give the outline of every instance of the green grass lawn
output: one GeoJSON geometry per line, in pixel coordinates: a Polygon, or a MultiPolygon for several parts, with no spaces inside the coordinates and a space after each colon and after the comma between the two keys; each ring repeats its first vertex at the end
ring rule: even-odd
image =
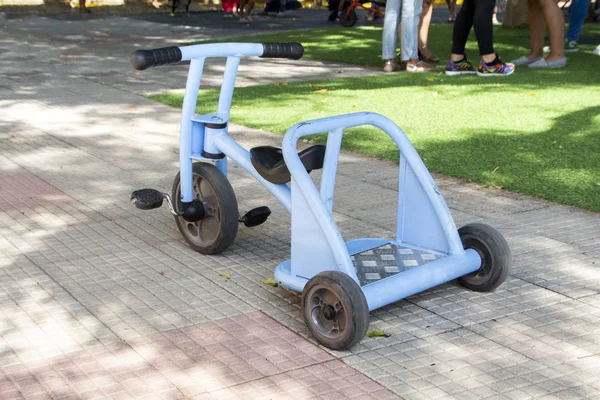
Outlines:
{"type": "MultiPolygon", "coordinates": [[[[430,170],[448,175],[595,211],[600,211],[600,57],[588,54],[596,45],[581,45],[582,51],[568,55],[568,67],[560,70],[530,70],[521,66],[512,76],[483,78],[475,76],[448,77],[442,73],[418,74],[400,73],[361,78],[343,78],[326,81],[309,81],[301,83],[278,82],[272,85],[236,88],[232,105],[231,122],[282,134],[292,125],[300,121],[359,111],[371,111],[380,113],[396,122],[406,133],[430,170]]],[[[353,29],[342,29],[338,27],[247,38],[243,41],[299,41],[305,45],[307,58],[381,66],[381,28],[364,27],[353,29]]],[[[372,127],[350,129],[344,136],[343,148],[390,160],[398,160],[398,151],[388,136],[372,127]]],[[[506,61],[527,53],[528,31],[495,28],[496,49],[506,61]]],[[[432,25],[430,32],[430,48],[444,60],[448,55],[452,27],[448,25],[432,25]]],[[[218,91],[202,90],[199,97],[197,113],[215,112],[218,91]]],[[[159,95],[152,98],[177,107],[181,107],[182,95],[159,95]]],[[[582,37],[595,36],[600,44],[600,25],[585,25],[582,37]]],[[[477,60],[476,44],[473,40],[466,49],[472,60],[477,60]]]]}

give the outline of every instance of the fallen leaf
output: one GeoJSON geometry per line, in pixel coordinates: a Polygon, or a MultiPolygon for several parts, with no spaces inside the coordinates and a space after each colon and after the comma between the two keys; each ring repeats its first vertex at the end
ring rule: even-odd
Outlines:
{"type": "Polygon", "coordinates": [[[531,92],[530,91],[529,96],[535,96],[537,95],[533,92],[531,92]]]}
{"type": "Polygon", "coordinates": [[[283,82],[282,85],[284,86],[288,86],[288,82],[283,82]]]}
{"type": "Polygon", "coordinates": [[[222,274],[220,274],[220,276],[226,279],[231,279],[231,278],[230,274],[224,273],[222,274]]]}
{"type": "Polygon", "coordinates": [[[427,78],[427,81],[432,82],[434,81],[434,78],[427,78]]]}
{"type": "Polygon", "coordinates": [[[312,87],[313,85],[309,83],[310,84],[307,84],[308,87],[312,87]]]}
{"type": "Polygon", "coordinates": [[[324,93],[328,91],[328,89],[320,89],[315,91],[317,93],[324,93]]]}
{"type": "Polygon", "coordinates": [[[391,335],[384,332],[384,331],[377,329],[370,332],[367,332],[366,335],[368,337],[390,337],[391,335]]]}
{"type": "Polygon", "coordinates": [[[278,287],[279,285],[277,281],[273,278],[268,278],[270,279],[261,280],[263,281],[261,282],[274,287],[278,287]]]}
{"type": "Polygon", "coordinates": [[[160,275],[164,275],[164,272],[162,271],[159,272],[160,275]]]}
{"type": "Polygon", "coordinates": [[[135,71],[134,73],[137,77],[138,75],[139,77],[140,73],[139,71],[135,71]]]}
{"type": "Polygon", "coordinates": [[[132,111],[136,111],[137,108],[135,107],[131,107],[130,110],[130,111],[134,112],[132,111]]]}
{"type": "Polygon", "coordinates": [[[272,85],[276,86],[280,86],[280,83],[276,82],[272,85]]]}

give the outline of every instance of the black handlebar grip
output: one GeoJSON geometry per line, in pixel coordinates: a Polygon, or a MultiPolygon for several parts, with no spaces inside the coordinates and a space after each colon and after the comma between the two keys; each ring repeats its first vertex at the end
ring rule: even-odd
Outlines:
{"type": "Polygon", "coordinates": [[[176,46],[147,50],[137,50],[132,53],[130,57],[130,64],[137,70],[144,70],[152,67],[177,63],[181,61],[182,57],[182,51],[176,46]]]}
{"type": "Polygon", "coordinates": [[[263,54],[259,57],[266,58],[285,58],[297,60],[302,58],[304,51],[302,44],[295,42],[291,42],[287,43],[262,43],[263,47],[263,54]]]}

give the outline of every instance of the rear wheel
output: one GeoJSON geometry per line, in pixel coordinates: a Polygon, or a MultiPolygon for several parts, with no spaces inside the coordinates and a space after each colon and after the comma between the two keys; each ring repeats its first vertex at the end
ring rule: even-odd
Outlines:
{"type": "Polygon", "coordinates": [[[474,291],[487,292],[495,290],[501,284],[505,281],[509,274],[512,267],[512,254],[509,246],[502,234],[492,227],[481,223],[475,223],[461,227],[458,231],[460,237],[464,248],[476,250],[481,258],[481,265],[478,270],[470,274],[464,276],[458,279],[459,283],[465,287],[474,291]]]}
{"type": "Polygon", "coordinates": [[[344,11],[340,17],[340,24],[344,27],[351,27],[355,25],[357,23],[358,17],[355,11],[353,10],[349,12],[344,11]]]}
{"type": "MultiPolygon", "coordinates": [[[[178,216],[175,217],[176,223],[185,240],[192,249],[203,254],[218,254],[227,249],[233,242],[237,234],[239,215],[235,194],[228,180],[218,168],[211,164],[199,162],[192,165],[193,196],[204,204],[205,216],[197,222],[190,222],[178,216]]],[[[173,182],[172,196],[177,212],[182,210],[180,183],[180,174],[178,173],[173,182]]]]}

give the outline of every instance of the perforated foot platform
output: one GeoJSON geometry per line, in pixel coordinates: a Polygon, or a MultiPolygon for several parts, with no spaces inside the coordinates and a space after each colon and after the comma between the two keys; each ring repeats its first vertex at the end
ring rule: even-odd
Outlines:
{"type": "Polygon", "coordinates": [[[164,194],[157,190],[153,189],[140,189],[132,192],[131,197],[131,201],[138,209],[147,210],[153,209],[161,207],[164,199],[164,194]]]}
{"type": "Polygon", "coordinates": [[[374,282],[428,263],[443,257],[440,255],[398,246],[394,244],[388,244],[353,255],[351,257],[357,273],[361,287],[374,282]]]}
{"type": "MultiPolygon", "coordinates": [[[[261,146],[250,149],[250,153],[252,165],[263,178],[272,183],[279,184],[288,183],[291,179],[291,175],[285,163],[281,149],[276,147],[268,146],[261,146]]],[[[300,160],[308,172],[322,168],[324,160],[326,146],[322,145],[314,145],[298,153],[300,160]]]]}

